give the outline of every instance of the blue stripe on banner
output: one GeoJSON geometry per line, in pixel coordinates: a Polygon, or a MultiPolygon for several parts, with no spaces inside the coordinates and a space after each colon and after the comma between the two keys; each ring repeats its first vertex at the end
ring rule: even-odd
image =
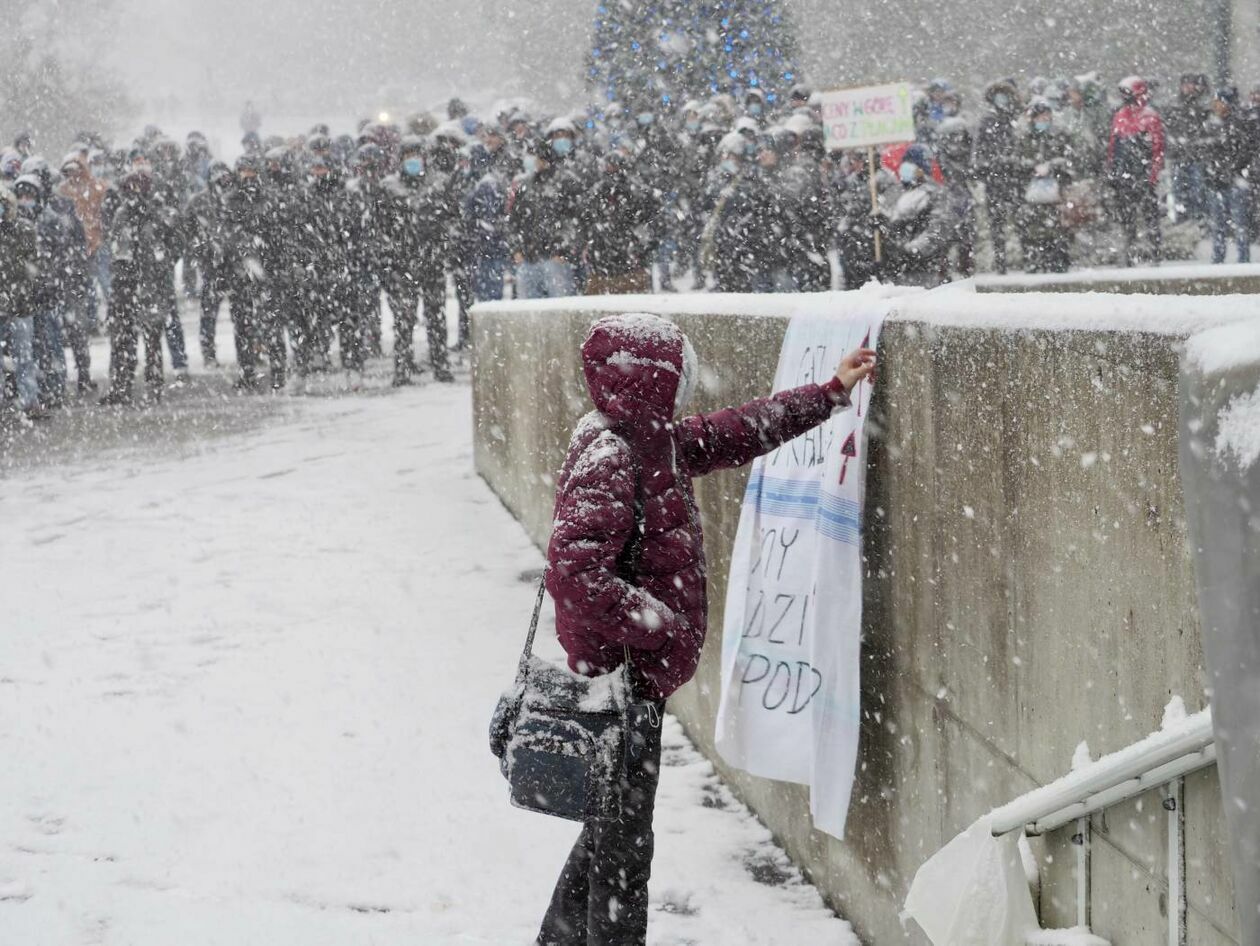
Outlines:
{"type": "Polygon", "coordinates": [[[801,481],[767,477],[761,473],[755,473],[749,480],[744,502],[769,515],[813,521],[819,533],[832,540],[851,545],[860,545],[860,507],[858,502],[824,492],[818,482],[801,481]]]}

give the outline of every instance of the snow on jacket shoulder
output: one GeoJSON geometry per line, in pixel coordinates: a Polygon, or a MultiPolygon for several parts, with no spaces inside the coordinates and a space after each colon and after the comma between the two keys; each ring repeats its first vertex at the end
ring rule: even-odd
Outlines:
{"type": "Polygon", "coordinates": [[[573,671],[593,675],[616,669],[629,647],[636,686],[643,695],[665,698],[694,675],[707,627],[706,569],[701,528],[690,477],[744,464],[811,429],[849,402],[838,382],[802,387],[738,407],[672,421],[695,369],[689,343],[673,323],[649,315],[615,315],[600,320],[588,336],[582,350],[586,381],[597,410],[579,422],[558,480],[553,531],[548,552],[547,588],[556,603],[557,632],[573,671]]]}

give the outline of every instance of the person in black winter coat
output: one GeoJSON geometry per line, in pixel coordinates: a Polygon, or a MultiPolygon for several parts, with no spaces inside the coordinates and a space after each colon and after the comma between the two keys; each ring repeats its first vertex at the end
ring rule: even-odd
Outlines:
{"type": "Polygon", "coordinates": [[[1187,73],[1181,76],[1177,103],[1168,108],[1164,117],[1167,140],[1167,158],[1172,170],[1172,185],[1174,198],[1180,215],[1199,221],[1207,220],[1210,205],[1205,173],[1211,147],[1209,126],[1212,118],[1212,100],[1208,77],[1201,73],[1187,73]]]}
{"type": "MultiPolygon", "coordinates": [[[[158,302],[164,313],[166,338],[177,383],[186,383],[188,375],[188,365],[185,334],[179,312],[175,278],[176,267],[184,252],[182,228],[172,228],[167,235],[169,242],[163,249],[161,278],[156,289],[158,302]]],[[[189,193],[189,186],[178,144],[170,139],[158,138],[152,146],[153,199],[161,204],[165,216],[182,217],[189,193]]]]}
{"type": "Polygon", "coordinates": [[[581,254],[579,227],[579,209],[586,196],[582,180],[561,161],[554,150],[556,141],[563,136],[554,133],[547,142],[534,144],[526,155],[526,173],[515,182],[515,194],[509,202],[509,231],[518,268],[517,281],[518,293],[523,298],[555,297],[574,295],[576,288],[576,266],[581,254]]]}
{"type": "Polygon", "coordinates": [[[207,368],[217,366],[216,329],[219,310],[230,289],[231,273],[228,265],[229,251],[228,204],[234,182],[231,169],[223,162],[214,162],[207,172],[207,187],[192,196],[184,215],[184,229],[188,258],[195,260],[200,274],[200,344],[203,361],[207,368]]]}
{"type": "MultiPolygon", "coordinates": [[[[58,188],[49,193],[48,208],[58,216],[58,227],[64,239],[65,262],[60,274],[61,289],[58,307],[64,336],[71,350],[76,369],[78,394],[87,395],[97,387],[91,378],[90,324],[94,319],[95,296],[92,290],[92,263],[88,249],[87,231],[76,210],[75,202],[58,188]]],[[[72,154],[62,164],[63,175],[73,175],[86,167],[83,160],[72,154]]]]}
{"type": "Polygon", "coordinates": [[[1053,109],[1045,99],[1035,101],[1029,108],[1027,129],[1020,140],[1020,159],[1024,174],[1024,202],[1020,212],[1020,231],[1026,270],[1030,272],[1067,272],[1070,266],[1071,236],[1063,220],[1062,207],[1066,189],[1077,174],[1077,159],[1073,141],[1067,132],[1057,127],[1053,109]]]}
{"type": "Polygon", "coordinates": [[[119,183],[120,203],[108,228],[113,267],[109,307],[110,357],[110,390],[101,401],[106,404],[123,404],[131,402],[138,351],[138,339],[143,336],[145,351],[145,379],[152,399],[160,399],[163,386],[163,329],[167,313],[159,291],[167,264],[167,248],[177,238],[178,218],[164,202],[155,198],[153,177],[148,170],[143,168],[127,173],[119,183]]]}
{"type": "Polygon", "coordinates": [[[446,292],[446,267],[452,236],[460,217],[459,193],[451,174],[429,169],[423,140],[409,137],[402,143],[400,171],[383,180],[385,226],[390,248],[390,267],[384,284],[395,325],[394,385],[411,384],[414,354],[414,330],[419,306],[423,303],[431,365],[436,379],[447,383],[454,380],[448,366],[445,302],[446,292]]]}
{"type": "Polygon", "coordinates": [[[304,320],[314,334],[313,368],[324,371],[330,366],[332,341],[346,314],[352,310],[353,292],[350,251],[347,235],[351,229],[353,208],[340,165],[334,158],[315,155],[308,160],[305,199],[305,226],[308,230],[311,262],[302,303],[307,311],[304,320]]]}
{"type": "Polygon", "coordinates": [[[661,204],[658,192],[641,179],[625,153],[612,150],[603,158],[601,175],[588,197],[581,205],[582,240],[585,245],[588,274],[586,293],[590,295],[652,292],[651,265],[657,234],[655,227],[661,204]]]}
{"type": "Polygon", "coordinates": [[[1236,243],[1239,262],[1250,262],[1251,226],[1251,166],[1260,147],[1256,128],[1240,108],[1238,90],[1231,86],[1219,89],[1212,104],[1212,116],[1205,129],[1206,140],[1203,169],[1210,211],[1214,263],[1225,263],[1229,238],[1233,237],[1236,243]]]}
{"type": "Polygon", "coordinates": [[[235,185],[226,203],[227,239],[226,267],[230,308],[239,371],[238,390],[258,390],[260,358],[268,346],[265,331],[265,298],[267,279],[266,263],[268,252],[266,241],[271,234],[269,223],[270,207],[261,177],[262,163],[256,155],[244,155],[236,160],[235,185]]]}
{"type": "Polygon", "coordinates": [[[287,355],[286,332],[291,339],[295,365],[299,377],[305,377],[309,371],[314,333],[306,321],[307,309],[303,304],[302,297],[311,263],[310,232],[305,225],[304,191],[297,176],[293,154],[284,148],[274,148],[264,155],[264,183],[267,211],[263,221],[266,229],[263,235],[263,262],[266,278],[263,300],[263,331],[267,342],[272,390],[281,390],[286,384],[287,355]]]}
{"type": "Polygon", "coordinates": [[[831,289],[831,268],[828,256],[833,210],[822,167],[822,146],[821,133],[815,141],[814,129],[802,130],[799,125],[782,129],[774,136],[778,152],[780,188],[788,216],[788,234],[785,242],[786,260],[789,278],[798,292],[822,292],[831,289]]]}
{"type": "Polygon", "coordinates": [[[340,344],[343,366],[351,373],[362,373],[365,357],[379,352],[380,340],[381,296],[391,265],[384,206],[387,199],[381,186],[385,155],[376,144],[366,144],[359,147],[355,157],[355,175],[347,183],[350,222],[348,239],[351,297],[341,322],[340,344]]]}
{"type": "Polygon", "coordinates": [[[73,318],[85,297],[87,277],[86,242],[83,230],[74,214],[72,203],[51,191],[51,175],[46,173],[23,175],[14,183],[14,192],[22,212],[34,223],[37,237],[36,269],[38,276],[34,284],[34,351],[40,374],[40,402],[43,407],[57,407],[64,403],[67,371],[64,348],[63,319],[68,312],[73,318]]]}
{"type": "Polygon", "coordinates": [[[1001,80],[991,84],[984,93],[988,109],[981,118],[975,134],[972,167],[976,181],[984,185],[986,210],[992,246],[994,268],[1001,274],[1007,271],[1007,233],[1022,202],[1023,190],[1023,172],[1019,160],[1017,131],[1020,115],[1019,95],[1012,80],[1001,80]]]}
{"type": "Polygon", "coordinates": [[[507,206],[513,158],[502,133],[496,128],[488,128],[485,134],[485,148],[474,153],[472,184],[462,203],[464,246],[471,272],[473,294],[477,301],[502,300],[504,292],[504,278],[508,269],[510,254],[507,220],[507,206]]]}
{"type": "Polygon", "coordinates": [[[942,120],[935,131],[937,158],[943,176],[950,214],[954,227],[952,241],[956,254],[956,262],[952,266],[963,278],[975,275],[976,222],[974,197],[971,190],[973,139],[964,119],[954,114],[942,120]]]}

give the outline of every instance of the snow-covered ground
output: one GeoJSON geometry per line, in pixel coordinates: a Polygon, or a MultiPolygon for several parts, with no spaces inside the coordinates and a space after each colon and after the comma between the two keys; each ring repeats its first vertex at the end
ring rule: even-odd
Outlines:
{"type": "MultiPolygon", "coordinates": [[[[29,454],[0,478],[0,943],[13,946],[188,945],[529,944],[577,827],[511,808],[485,736],[489,713],[515,668],[542,558],[472,470],[469,393],[466,384],[391,392],[382,379],[360,396],[248,399],[221,396],[226,379],[205,378],[164,401],[160,425],[135,412],[76,411],[54,422],[80,435],[98,423],[112,432],[89,450],[29,454]]],[[[857,942],[720,783],[670,720],[661,793],[650,943],[845,946],[857,942]]]]}

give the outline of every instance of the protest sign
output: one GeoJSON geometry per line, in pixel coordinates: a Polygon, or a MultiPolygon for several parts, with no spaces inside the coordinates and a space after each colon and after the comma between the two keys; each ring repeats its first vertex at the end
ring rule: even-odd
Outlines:
{"type": "MultiPolygon", "coordinates": [[[[726,603],[722,657],[722,689],[716,735],[717,750],[729,764],[758,776],[811,785],[811,812],[817,828],[842,838],[852,788],[859,735],[859,658],[862,608],[861,515],[865,476],[865,426],[872,384],[864,380],[852,394],[853,407],[756,462],[751,471],[733,555],[726,603]]],[[[834,317],[801,316],[789,324],[774,387],[776,391],[830,379],[844,354],[858,347],[876,347],[890,301],[865,294],[848,294],[834,317]]]]}
{"type": "Polygon", "coordinates": [[[915,137],[911,86],[905,82],[880,86],[838,90],[821,93],[821,108],[826,144],[828,148],[862,149],[885,144],[913,141],[915,137]]]}

